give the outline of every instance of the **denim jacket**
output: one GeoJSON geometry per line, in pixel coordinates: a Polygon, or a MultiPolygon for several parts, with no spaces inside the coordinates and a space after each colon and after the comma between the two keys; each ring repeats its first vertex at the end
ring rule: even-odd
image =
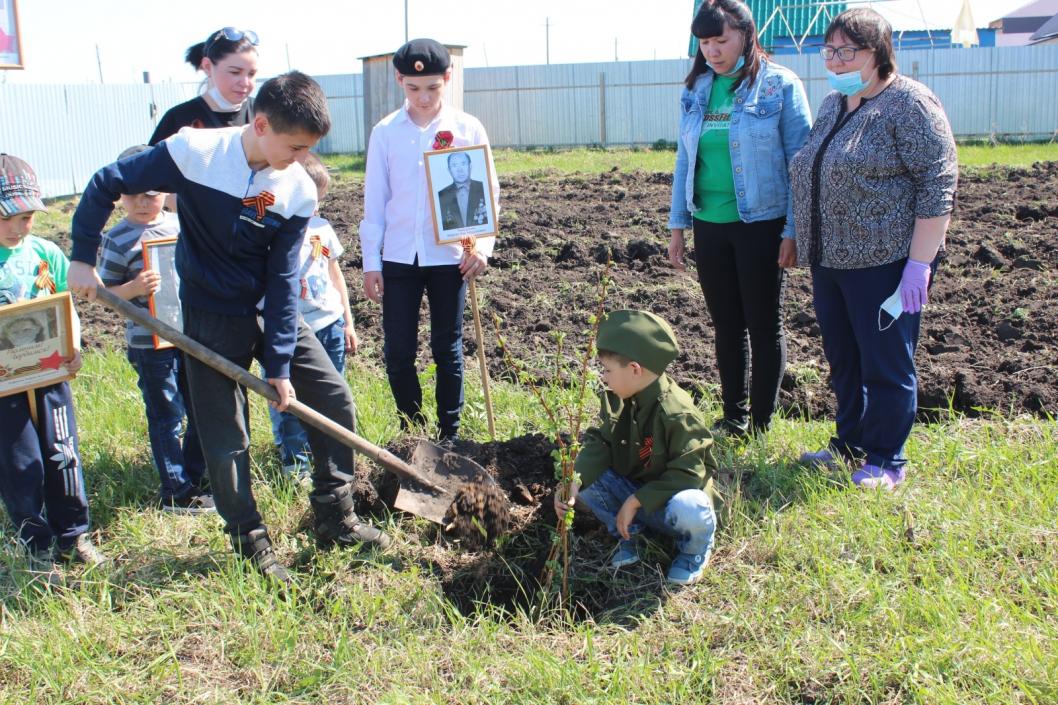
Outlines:
{"type": "MultiPolygon", "coordinates": [[[[740,84],[735,91],[730,123],[730,150],[738,212],[743,223],[787,217],[782,237],[795,238],[795,230],[787,164],[806,142],[811,128],[811,115],[806,93],[800,80],[790,69],[763,59],[757,79],[752,85],[740,84]]],[[[681,116],[669,224],[669,229],[685,229],[692,227],[692,214],[696,209],[694,202],[695,167],[704,114],[707,110],[714,73],[709,69],[698,77],[693,90],[684,89],[681,98],[681,116]]]]}

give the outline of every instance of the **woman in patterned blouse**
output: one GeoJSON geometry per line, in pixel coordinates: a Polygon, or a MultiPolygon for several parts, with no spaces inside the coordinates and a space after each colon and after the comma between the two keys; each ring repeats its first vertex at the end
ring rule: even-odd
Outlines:
{"type": "Polygon", "coordinates": [[[799,264],[811,266],[815,309],[837,401],[836,433],[825,450],[803,454],[802,461],[834,466],[842,458],[853,467],[852,481],[860,487],[891,489],[904,480],[907,460],[903,451],[917,411],[917,380],[914,359],[921,313],[954,205],[957,177],[956,151],[950,125],[939,101],[926,86],[897,73],[889,23],[873,10],[861,8],[842,12],[828,27],[822,52],[833,91],[825,98],[805,146],[790,164],[799,264]]]}

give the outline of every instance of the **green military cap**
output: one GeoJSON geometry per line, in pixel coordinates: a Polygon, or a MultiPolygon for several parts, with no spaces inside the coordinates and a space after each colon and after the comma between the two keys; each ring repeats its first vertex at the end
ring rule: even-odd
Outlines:
{"type": "Polygon", "coordinates": [[[657,374],[662,374],[666,368],[678,355],[679,349],[675,334],[669,324],[657,315],[646,311],[630,310],[616,310],[605,315],[599,327],[597,342],[598,349],[613,352],[625,356],[657,374]]]}

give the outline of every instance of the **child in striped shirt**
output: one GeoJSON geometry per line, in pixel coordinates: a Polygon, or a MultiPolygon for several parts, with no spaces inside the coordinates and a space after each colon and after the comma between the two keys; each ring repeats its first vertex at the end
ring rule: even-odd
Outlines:
{"type": "MultiPolygon", "coordinates": [[[[173,347],[155,349],[152,332],[129,320],[126,324],[127,357],[138,375],[138,384],[144,402],[150,443],[155,466],[160,478],[160,505],[163,511],[179,514],[196,515],[215,511],[213,499],[203,488],[205,464],[189,402],[183,353],[173,347]],[[181,444],[181,434],[185,416],[189,419],[181,444]]],[[[161,275],[157,270],[144,270],[143,243],[152,240],[174,238],[179,235],[179,223],[176,215],[162,211],[166,194],[154,190],[143,193],[120,196],[126,216],[104,235],[99,270],[104,285],[113,293],[144,309],[148,308],[148,297],[161,287],[161,275]]],[[[140,145],[124,150],[119,160],[147,151],[148,147],[140,145]]]]}

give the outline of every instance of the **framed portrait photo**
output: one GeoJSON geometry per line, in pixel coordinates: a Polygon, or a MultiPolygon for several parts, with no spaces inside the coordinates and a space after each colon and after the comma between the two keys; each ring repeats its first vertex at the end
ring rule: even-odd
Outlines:
{"type": "Polygon", "coordinates": [[[63,366],[63,362],[74,354],[74,341],[73,306],[70,292],[64,292],[12,304],[0,306],[0,397],[68,380],[74,376],[63,366]]]}
{"type": "Polygon", "coordinates": [[[435,239],[438,244],[458,243],[465,236],[472,235],[478,238],[497,235],[495,199],[491,186],[492,178],[490,162],[486,144],[425,152],[428,189],[431,198],[435,239]]]}
{"type": "Polygon", "coordinates": [[[17,0],[0,0],[0,70],[7,69],[24,69],[23,55],[18,17],[17,0]]]}
{"type": "MultiPolygon", "coordinates": [[[[176,269],[175,258],[177,237],[143,241],[142,247],[144,268],[160,272],[160,289],[148,297],[148,305],[151,314],[160,321],[182,332],[182,311],[179,296],[180,281],[176,269]]],[[[161,349],[173,347],[171,343],[153,334],[154,348],[161,349]]]]}

